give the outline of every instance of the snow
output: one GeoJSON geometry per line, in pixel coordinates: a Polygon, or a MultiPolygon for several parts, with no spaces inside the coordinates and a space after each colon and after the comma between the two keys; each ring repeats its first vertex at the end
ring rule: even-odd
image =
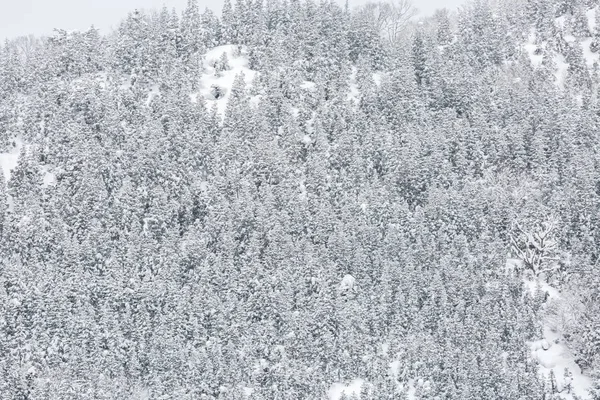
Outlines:
{"type": "Polygon", "coordinates": [[[300,190],[300,194],[299,197],[301,200],[306,201],[308,198],[308,196],[305,184],[304,182],[301,182],[299,186],[300,190]]]}
{"type": "Polygon", "coordinates": [[[240,73],[244,74],[247,89],[256,75],[256,71],[249,69],[246,50],[243,46],[240,51],[236,45],[224,45],[213,48],[206,53],[204,59],[204,72],[200,79],[200,87],[199,92],[191,95],[192,101],[196,101],[198,95],[202,95],[206,99],[207,107],[210,111],[214,104],[217,104],[217,110],[221,116],[224,114],[232,87],[235,79],[240,73]],[[216,61],[220,59],[223,53],[227,54],[229,68],[223,71],[217,72],[214,66],[216,61]],[[221,96],[216,100],[212,93],[213,87],[218,87],[222,92],[221,96]]]}
{"type": "Polygon", "coordinates": [[[207,193],[208,189],[208,182],[204,181],[201,181],[199,185],[200,190],[205,194],[207,193]]]}
{"type": "Polygon", "coordinates": [[[159,85],[157,84],[153,84],[148,94],[148,96],[146,102],[146,106],[149,106],[154,98],[161,95],[160,94],[159,85]]]}
{"type": "Polygon", "coordinates": [[[133,399],[140,400],[149,400],[151,397],[150,392],[148,388],[142,387],[134,391],[134,394],[133,399]]]}
{"type": "Polygon", "coordinates": [[[409,400],[416,400],[416,395],[415,397],[416,390],[413,383],[412,385],[412,382],[408,385],[407,398],[409,400]]]}
{"type": "Polygon", "coordinates": [[[43,181],[42,186],[43,188],[47,188],[49,186],[53,186],[56,182],[56,178],[55,174],[50,171],[48,166],[43,166],[42,169],[43,181]]]}
{"type": "Polygon", "coordinates": [[[340,288],[342,291],[353,290],[355,285],[355,279],[352,275],[348,274],[343,277],[343,278],[340,285],[340,288]]]}
{"type": "MultiPolygon", "coordinates": [[[[415,381],[414,379],[410,379],[409,378],[408,383],[399,385],[399,389],[402,391],[406,391],[407,399],[408,400],[416,400],[416,392],[415,381]]],[[[422,380],[419,381],[421,382],[417,382],[422,384],[422,380]]]]}
{"type": "Polygon", "coordinates": [[[589,27],[592,32],[595,30],[596,24],[595,15],[596,7],[594,7],[586,12],[586,15],[588,19],[588,23],[589,27]]]}
{"type": "Polygon", "coordinates": [[[15,146],[7,153],[0,153],[0,168],[4,175],[4,179],[7,184],[10,179],[12,170],[17,166],[19,155],[23,144],[20,138],[14,140],[15,146]]]}
{"type": "Polygon", "coordinates": [[[557,289],[551,286],[547,283],[541,280],[529,280],[525,279],[524,282],[525,287],[529,290],[530,294],[533,296],[539,291],[547,293],[549,299],[557,300],[561,298],[561,296],[557,289]]]}
{"type": "Polygon", "coordinates": [[[508,275],[512,275],[515,271],[519,271],[524,269],[524,264],[522,260],[514,258],[507,258],[505,269],[505,273],[508,275]]]}
{"type": "Polygon", "coordinates": [[[567,35],[564,35],[564,40],[569,43],[574,43],[576,40],[575,36],[569,34],[565,34],[567,35]]]}
{"type": "Polygon", "coordinates": [[[122,81],[121,85],[119,86],[120,90],[125,91],[131,89],[132,85],[132,83],[136,78],[137,80],[137,75],[134,73],[132,73],[129,77],[122,81]]]}
{"type": "Polygon", "coordinates": [[[262,95],[254,95],[250,97],[250,104],[255,107],[258,107],[262,99],[262,95]]]}
{"type": "Polygon", "coordinates": [[[373,73],[373,76],[372,76],[375,83],[377,87],[381,86],[382,78],[380,73],[373,73]]]}
{"type": "Polygon", "coordinates": [[[394,376],[397,380],[397,378],[399,374],[400,364],[400,360],[395,360],[390,363],[390,369],[393,377],[394,376]]]}
{"type": "Polygon", "coordinates": [[[536,55],[535,52],[539,46],[535,44],[536,36],[535,28],[531,28],[527,43],[524,46],[524,48],[527,52],[530,58],[531,62],[534,67],[538,67],[541,66],[543,59],[543,54],[536,55]]]}
{"type": "Polygon", "coordinates": [[[547,325],[544,329],[544,338],[535,342],[531,343],[531,350],[532,358],[539,362],[539,372],[547,378],[552,370],[556,378],[559,391],[565,400],[569,400],[573,399],[573,393],[583,399],[589,399],[588,391],[592,386],[592,382],[590,378],[582,374],[578,365],[574,361],[573,353],[562,342],[562,336],[557,332],[552,331],[547,325]],[[572,375],[569,379],[565,380],[564,373],[566,367],[572,375]],[[572,387],[571,393],[567,393],[565,387],[568,382],[572,387]]]}
{"type": "Polygon", "coordinates": [[[564,83],[566,79],[569,65],[565,60],[564,56],[560,54],[556,54],[554,58],[554,62],[557,67],[557,70],[555,74],[556,79],[556,83],[559,88],[564,88],[564,83]]]}
{"type": "MultiPolygon", "coordinates": [[[[564,34],[564,40],[573,45],[582,45],[584,58],[588,67],[592,68],[594,64],[600,61],[600,54],[595,54],[590,50],[590,46],[593,41],[592,37],[578,38],[571,34],[564,34]]],[[[534,54],[539,47],[545,48],[545,42],[536,44],[536,29],[531,27],[527,40],[523,45],[523,48],[529,56],[531,63],[534,67],[540,67],[544,58],[543,54],[534,54]]],[[[560,89],[564,89],[564,85],[568,72],[569,64],[567,63],[564,55],[559,53],[548,54],[547,57],[552,58],[556,67],[555,76],[556,80],[555,83],[560,89]]],[[[590,29],[594,30],[596,25],[595,18],[595,8],[586,12],[590,29]]],[[[564,28],[565,24],[565,16],[555,19],[557,25],[564,28]]]]}
{"type": "Polygon", "coordinates": [[[316,86],[317,85],[313,82],[309,81],[305,81],[300,84],[300,88],[302,89],[309,90],[314,90],[316,86]]]}
{"type": "Polygon", "coordinates": [[[387,343],[383,343],[381,346],[382,354],[384,355],[388,353],[389,351],[389,344],[387,343]]]}
{"type": "MultiPolygon", "coordinates": [[[[588,391],[592,386],[592,380],[588,377],[582,374],[580,367],[576,364],[574,356],[570,349],[565,345],[561,334],[548,318],[544,318],[543,337],[540,339],[529,343],[532,358],[539,363],[539,373],[546,378],[553,372],[557,382],[558,390],[564,400],[573,400],[573,393],[583,400],[589,399],[588,391]],[[571,376],[565,379],[565,368],[567,368],[571,376]],[[571,391],[568,390],[567,384],[571,384],[571,391]]],[[[525,286],[533,296],[539,290],[546,292],[548,296],[546,303],[553,302],[559,303],[565,300],[559,291],[543,281],[539,280],[524,280],[525,286]]]]}
{"type": "MultiPolygon", "coordinates": [[[[76,92],[78,91],[81,92],[89,91],[93,87],[99,87],[105,90],[108,86],[109,80],[109,75],[107,71],[101,72],[86,74],[74,79],[71,83],[71,89],[76,92]]],[[[131,87],[131,83],[130,81],[126,84],[121,85],[121,88],[126,89],[131,87]]]]}
{"type": "Polygon", "coordinates": [[[299,117],[300,113],[300,109],[296,107],[291,107],[291,112],[293,117],[297,119],[299,117]]]}
{"type": "MultiPolygon", "coordinates": [[[[417,387],[421,388],[425,393],[431,389],[431,382],[422,378],[415,379],[411,378],[406,381],[398,383],[398,390],[405,392],[407,396],[407,400],[416,400],[416,395],[417,387]]],[[[395,360],[389,364],[391,375],[397,380],[399,380],[400,374],[400,368],[401,364],[400,360],[395,360]]]]}
{"type": "Polygon", "coordinates": [[[347,100],[352,101],[356,104],[359,100],[360,93],[358,87],[356,79],[358,71],[356,67],[352,67],[352,71],[349,78],[349,92],[347,96],[347,100]]]}
{"type": "Polygon", "coordinates": [[[362,387],[365,381],[361,379],[355,379],[347,385],[340,383],[334,383],[328,391],[328,396],[329,400],[337,400],[341,399],[342,395],[345,394],[348,396],[352,396],[354,394],[359,395],[362,387]]]}
{"type": "Polygon", "coordinates": [[[255,363],[255,367],[254,369],[255,373],[259,373],[268,369],[269,367],[269,362],[265,359],[260,359],[256,365],[255,363]]]}
{"type": "Polygon", "coordinates": [[[14,199],[11,194],[7,194],[7,210],[11,212],[14,210],[14,199]]]}
{"type": "Polygon", "coordinates": [[[584,58],[588,67],[593,67],[594,63],[599,61],[599,59],[600,55],[592,52],[590,49],[591,44],[593,40],[592,38],[587,38],[581,42],[581,46],[583,47],[583,52],[584,58]]]}

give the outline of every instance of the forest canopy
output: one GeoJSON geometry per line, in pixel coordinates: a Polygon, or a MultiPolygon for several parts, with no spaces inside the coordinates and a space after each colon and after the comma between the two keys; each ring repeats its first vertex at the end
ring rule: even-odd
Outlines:
{"type": "Polygon", "coordinates": [[[430,399],[480,400],[600,399],[600,117],[599,90],[600,8],[597,0],[474,0],[455,12],[440,9],[431,17],[415,17],[413,5],[403,0],[354,7],[327,0],[225,0],[220,16],[190,0],[184,10],[131,11],[114,32],[56,30],[50,37],[9,39],[0,48],[0,296],[0,399],[430,399]]]}

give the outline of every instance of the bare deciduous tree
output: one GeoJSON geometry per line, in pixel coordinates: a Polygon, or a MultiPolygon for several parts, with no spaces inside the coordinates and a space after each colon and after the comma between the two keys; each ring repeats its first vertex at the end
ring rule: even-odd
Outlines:
{"type": "Polygon", "coordinates": [[[364,11],[377,27],[383,38],[390,45],[396,43],[408,25],[409,21],[418,13],[418,9],[415,8],[409,0],[393,0],[389,1],[369,2],[364,7],[364,11]]]}
{"type": "Polygon", "coordinates": [[[557,248],[557,244],[554,239],[556,224],[555,220],[551,220],[543,223],[531,230],[524,229],[520,224],[515,223],[513,227],[513,233],[510,238],[511,240],[511,248],[515,256],[523,261],[525,267],[529,269],[537,276],[543,273],[552,273],[556,271],[558,265],[557,248]]]}

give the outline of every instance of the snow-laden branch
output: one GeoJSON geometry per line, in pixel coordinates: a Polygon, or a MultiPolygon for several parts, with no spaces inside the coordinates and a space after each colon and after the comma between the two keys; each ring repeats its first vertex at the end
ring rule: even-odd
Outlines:
{"type": "Polygon", "coordinates": [[[511,249],[515,257],[523,261],[525,267],[531,270],[537,277],[541,274],[553,274],[558,268],[558,253],[557,244],[554,238],[556,227],[556,223],[553,219],[537,225],[530,229],[523,228],[519,223],[515,222],[512,228],[512,234],[510,235],[511,249]]]}

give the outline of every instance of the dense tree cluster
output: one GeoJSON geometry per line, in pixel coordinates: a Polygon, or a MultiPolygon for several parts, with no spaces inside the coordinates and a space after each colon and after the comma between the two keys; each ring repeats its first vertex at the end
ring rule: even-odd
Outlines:
{"type": "MultiPolygon", "coordinates": [[[[553,286],[577,293],[577,313],[567,336],[582,368],[590,375],[600,370],[600,179],[598,65],[587,66],[585,57],[599,36],[585,16],[597,1],[475,0],[457,14],[443,11],[388,35],[382,34],[381,3],[355,9],[330,1],[226,0],[220,17],[191,0],[181,15],[166,9],[150,14],[131,12],[114,33],[56,31],[50,38],[9,40],[0,50],[0,152],[21,148],[17,166],[0,186],[0,399],[113,399],[118,398],[321,399],[334,382],[365,379],[361,399],[403,398],[410,389],[418,399],[554,399],[554,381],[540,378],[526,342],[541,338],[545,296],[531,296],[522,281],[539,275],[553,286]],[[197,95],[206,49],[231,43],[247,56],[257,78],[237,76],[223,116],[197,95]],[[533,28],[542,64],[533,66],[523,46],[533,28]],[[565,82],[556,82],[556,54],[561,53],[569,65],[565,82]],[[506,257],[523,259],[523,270],[507,271],[506,257]],[[592,38],[590,49],[582,49],[580,37],[592,38]]],[[[215,62],[217,73],[230,67],[226,55],[215,62]]],[[[214,87],[212,98],[220,98],[222,88],[214,87]]]]}

